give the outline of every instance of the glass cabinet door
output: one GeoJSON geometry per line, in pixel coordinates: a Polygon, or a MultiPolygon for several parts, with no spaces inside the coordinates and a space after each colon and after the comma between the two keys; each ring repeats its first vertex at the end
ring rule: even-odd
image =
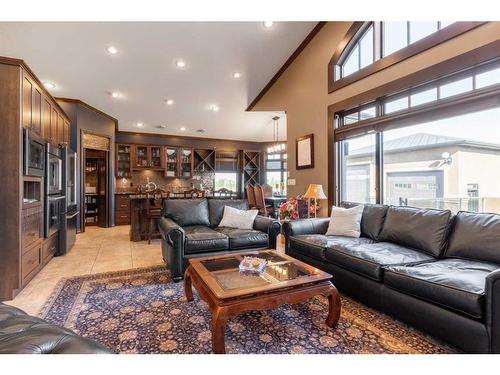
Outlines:
{"type": "Polygon", "coordinates": [[[192,149],[186,148],[182,148],[184,149],[180,149],[180,169],[181,169],[180,173],[181,177],[191,177],[192,175],[192,166],[193,154],[192,149]]]}
{"type": "Polygon", "coordinates": [[[131,178],[131,167],[130,146],[128,145],[117,145],[117,177],[124,178],[131,178]]]}
{"type": "Polygon", "coordinates": [[[168,177],[177,177],[178,175],[177,169],[178,163],[178,150],[175,148],[170,147],[166,147],[165,150],[165,156],[166,160],[165,167],[165,176],[168,177]]]}
{"type": "Polygon", "coordinates": [[[148,167],[148,147],[146,146],[136,146],[136,167],[148,167]]]}
{"type": "Polygon", "coordinates": [[[161,162],[161,146],[151,146],[150,149],[151,160],[150,161],[150,166],[156,168],[161,168],[162,163],[161,162]]]}

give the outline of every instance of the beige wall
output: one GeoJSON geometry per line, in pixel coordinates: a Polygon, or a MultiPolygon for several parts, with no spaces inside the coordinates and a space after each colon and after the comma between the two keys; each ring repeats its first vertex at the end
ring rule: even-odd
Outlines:
{"type": "MultiPolygon", "coordinates": [[[[323,185],[326,194],[328,185],[328,160],[327,156],[328,142],[327,135],[328,125],[328,106],[411,73],[417,72],[432,65],[494,41],[500,39],[500,22],[488,23],[451,40],[384,70],[332,93],[328,95],[327,67],[333,53],[352,23],[348,22],[328,22],[257,104],[252,111],[275,111],[282,110],[287,112],[287,129],[289,164],[289,178],[296,179],[296,186],[288,186],[288,194],[292,196],[304,193],[309,183],[319,183],[323,185]],[[311,133],[315,134],[315,169],[295,170],[295,138],[311,133]]],[[[322,215],[326,215],[326,201],[322,201],[322,215]]]]}

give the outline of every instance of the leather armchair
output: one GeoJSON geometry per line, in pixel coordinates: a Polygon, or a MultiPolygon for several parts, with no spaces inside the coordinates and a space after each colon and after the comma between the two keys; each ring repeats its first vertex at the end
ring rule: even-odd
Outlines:
{"type": "Polygon", "coordinates": [[[73,332],[67,329],[53,325],[39,318],[28,315],[18,308],[0,303],[0,354],[109,354],[113,352],[101,344],[94,341],[77,335],[73,332]]]}
{"type": "Polygon", "coordinates": [[[485,290],[486,302],[486,319],[485,323],[490,337],[490,351],[493,353],[500,353],[500,269],[492,272],[486,277],[486,285],[485,290]]]}

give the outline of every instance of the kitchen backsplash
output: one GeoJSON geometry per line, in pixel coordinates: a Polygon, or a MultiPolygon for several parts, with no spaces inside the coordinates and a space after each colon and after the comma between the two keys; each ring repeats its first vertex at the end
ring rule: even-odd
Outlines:
{"type": "Polygon", "coordinates": [[[153,182],[166,191],[169,191],[175,193],[181,193],[194,187],[200,189],[202,188],[211,191],[213,190],[213,173],[196,173],[191,179],[177,178],[166,178],[163,173],[163,171],[156,171],[147,170],[143,171],[132,172],[132,178],[128,179],[116,178],[116,191],[137,191],[141,185],[145,185],[148,181],[153,182]]]}

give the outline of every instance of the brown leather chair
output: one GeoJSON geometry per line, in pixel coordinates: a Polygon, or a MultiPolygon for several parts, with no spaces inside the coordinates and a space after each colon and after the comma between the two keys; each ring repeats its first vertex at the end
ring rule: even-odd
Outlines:
{"type": "Polygon", "coordinates": [[[255,190],[253,185],[247,183],[246,190],[247,197],[249,208],[255,208],[257,207],[255,195],[255,190]]]}
{"type": "Polygon", "coordinates": [[[151,237],[153,233],[154,227],[154,223],[161,217],[162,203],[163,198],[168,199],[170,195],[170,192],[166,192],[162,189],[158,189],[153,192],[148,194],[146,201],[146,216],[148,220],[148,244],[152,243],[151,242],[151,237]]]}
{"type": "Polygon", "coordinates": [[[225,188],[221,188],[217,190],[216,189],[214,196],[224,199],[231,199],[233,196],[233,192],[230,190],[225,188]]]}
{"type": "Polygon", "coordinates": [[[263,189],[261,185],[257,184],[254,188],[256,204],[257,209],[259,210],[259,214],[265,216],[273,216],[274,214],[274,210],[272,206],[268,205],[266,205],[265,200],[264,193],[263,189]]]}
{"type": "Polygon", "coordinates": [[[188,199],[204,198],[205,196],[205,190],[202,190],[195,188],[192,189],[187,191],[184,191],[184,197],[185,199],[190,198],[188,199]]]}

